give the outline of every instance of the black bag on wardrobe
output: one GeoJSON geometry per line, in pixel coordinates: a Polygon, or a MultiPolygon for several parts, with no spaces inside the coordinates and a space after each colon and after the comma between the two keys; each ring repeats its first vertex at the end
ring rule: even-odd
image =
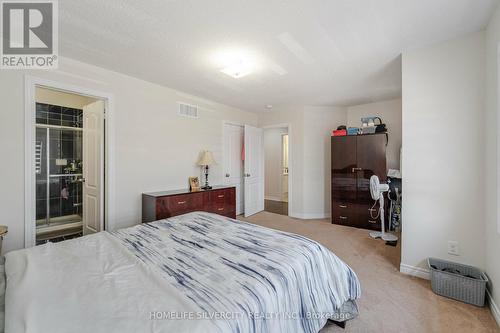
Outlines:
{"type": "Polygon", "coordinates": [[[379,120],[379,124],[375,125],[376,126],[375,133],[383,133],[387,132],[387,129],[386,124],[382,123],[382,121],[380,117],[377,117],[375,118],[379,120]]]}

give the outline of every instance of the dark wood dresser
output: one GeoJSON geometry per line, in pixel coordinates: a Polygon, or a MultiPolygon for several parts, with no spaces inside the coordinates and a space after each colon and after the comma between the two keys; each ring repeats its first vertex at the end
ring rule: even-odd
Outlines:
{"type": "Polygon", "coordinates": [[[202,211],[214,213],[232,218],[236,218],[236,192],[235,187],[214,186],[209,190],[203,190],[192,192],[189,190],[177,190],[147,193],[142,193],[142,223],[150,222],[167,218],[195,211],[202,211]]]}
{"type": "Polygon", "coordinates": [[[385,133],[353,136],[340,136],[331,138],[331,166],[332,212],[332,223],[361,228],[381,230],[380,218],[371,218],[378,214],[378,204],[374,209],[371,216],[370,211],[374,202],[371,197],[369,184],[371,176],[375,174],[379,177],[381,182],[387,181],[386,156],[387,135],[385,133]]]}

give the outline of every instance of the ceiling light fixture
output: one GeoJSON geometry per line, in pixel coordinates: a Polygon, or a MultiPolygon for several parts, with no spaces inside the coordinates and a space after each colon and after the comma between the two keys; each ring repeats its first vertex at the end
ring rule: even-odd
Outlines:
{"type": "Polygon", "coordinates": [[[245,76],[255,71],[256,67],[256,63],[254,59],[250,54],[251,53],[241,50],[225,50],[216,54],[214,58],[216,64],[219,68],[221,72],[232,77],[237,79],[245,76]]]}

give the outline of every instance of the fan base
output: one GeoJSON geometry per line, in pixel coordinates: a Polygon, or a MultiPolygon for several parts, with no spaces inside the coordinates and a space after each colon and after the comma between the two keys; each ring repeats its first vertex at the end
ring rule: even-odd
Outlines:
{"type": "Polygon", "coordinates": [[[374,232],[370,232],[369,234],[371,237],[376,239],[379,238],[383,239],[385,241],[397,241],[398,239],[398,237],[390,233],[374,232]]]}

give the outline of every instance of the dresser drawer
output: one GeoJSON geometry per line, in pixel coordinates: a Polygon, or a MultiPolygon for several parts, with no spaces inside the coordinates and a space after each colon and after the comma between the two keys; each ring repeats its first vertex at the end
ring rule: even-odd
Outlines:
{"type": "Polygon", "coordinates": [[[230,190],[223,189],[221,190],[216,190],[210,191],[209,195],[209,199],[212,204],[219,204],[217,205],[229,203],[231,202],[231,195],[230,190]]]}
{"type": "Polygon", "coordinates": [[[227,188],[229,189],[214,190],[209,192],[210,211],[217,214],[230,217],[235,219],[236,211],[235,213],[236,208],[235,203],[235,188],[227,188]]]}
{"type": "Polygon", "coordinates": [[[159,198],[157,201],[157,219],[161,219],[179,215],[194,211],[202,211],[204,207],[203,206],[203,193],[193,193],[189,194],[181,195],[176,195],[165,197],[159,198]]]}

